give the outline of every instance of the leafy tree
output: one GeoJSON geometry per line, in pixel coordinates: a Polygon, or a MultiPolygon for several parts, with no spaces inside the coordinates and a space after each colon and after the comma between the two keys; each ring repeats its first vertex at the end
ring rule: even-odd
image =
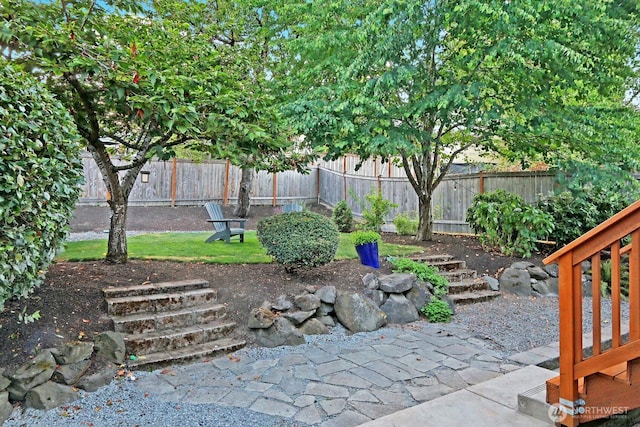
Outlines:
{"type": "MultiPolygon", "coordinates": [[[[0,57],[0,225],[0,312],[6,300],[14,296],[25,297],[43,282],[44,275],[68,231],[68,222],[79,194],[79,185],[82,180],[82,166],[79,160],[80,140],[72,120],[62,105],[45,89],[43,84],[12,66],[0,57]]],[[[28,316],[23,309],[21,320],[31,320],[37,317],[37,313],[28,316]]]]}
{"type": "Polygon", "coordinates": [[[140,170],[151,157],[167,159],[174,155],[174,147],[188,143],[199,149],[223,152],[232,158],[263,159],[274,153],[279,156],[285,139],[273,125],[279,121],[268,95],[259,89],[247,74],[250,67],[246,56],[222,47],[212,7],[202,2],[164,0],[141,2],[126,0],[100,2],[59,0],[51,2],[2,0],[0,12],[4,22],[1,34],[5,56],[47,83],[71,114],[88,150],[98,165],[110,196],[108,202],[112,212],[106,262],[122,263],[127,261],[126,225],[128,198],[140,170]]]}
{"type": "Polygon", "coordinates": [[[364,158],[374,155],[399,155],[410,182],[418,197],[420,222],[416,238],[422,241],[432,239],[431,195],[456,157],[471,146],[498,151],[512,159],[526,160],[530,155],[591,157],[603,162],[633,162],[637,157],[638,113],[622,104],[638,59],[638,3],[588,0],[570,1],[437,0],[427,2],[415,0],[387,0],[382,3],[367,1],[330,1],[310,2],[281,8],[282,42],[288,55],[286,78],[292,91],[287,108],[299,131],[333,158],[352,151],[364,158]]]}

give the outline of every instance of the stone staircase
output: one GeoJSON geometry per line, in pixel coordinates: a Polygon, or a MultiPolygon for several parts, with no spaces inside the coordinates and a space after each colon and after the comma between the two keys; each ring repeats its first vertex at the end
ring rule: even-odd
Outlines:
{"type": "Polygon", "coordinates": [[[109,315],[113,321],[115,331],[124,334],[127,357],[127,363],[130,368],[139,368],[143,366],[185,362],[234,351],[244,346],[246,342],[229,337],[236,323],[225,320],[226,306],[217,302],[217,291],[210,288],[208,281],[197,279],[162,283],[153,283],[124,287],[110,287],[103,289],[109,315]]]}
{"type": "Polygon", "coordinates": [[[491,290],[487,283],[477,276],[477,272],[467,268],[465,261],[457,260],[451,255],[425,255],[427,256],[411,257],[414,261],[426,263],[438,269],[440,275],[446,278],[449,282],[449,298],[457,304],[468,304],[486,301],[501,295],[500,291],[495,291],[491,290]]]}

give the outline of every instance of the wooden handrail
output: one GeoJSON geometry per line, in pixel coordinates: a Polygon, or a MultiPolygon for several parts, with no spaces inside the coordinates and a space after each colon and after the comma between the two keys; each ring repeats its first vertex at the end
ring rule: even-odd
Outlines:
{"type": "Polygon", "coordinates": [[[578,385],[580,379],[620,363],[640,357],[640,200],[628,207],[543,260],[545,264],[557,262],[559,266],[560,349],[560,409],[570,415],[561,423],[568,426],[579,425],[580,417],[577,409],[579,400],[578,385]],[[601,340],[602,319],[600,317],[600,308],[601,252],[608,249],[611,253],[611,300],[612,308],[611,331],[611,349],[603,350],[601,340]],[[582,265],[584,261],[590,261],[592,270],[593,355],[588,357],[583,356],[582,329],[582,265]],[[621,256],[629,256],[629,303],[630,309],[629,340],[622,344],[621,329],[621,256]],[[621,248],[621,241],[631,234],[631,243],[621,248]]]}

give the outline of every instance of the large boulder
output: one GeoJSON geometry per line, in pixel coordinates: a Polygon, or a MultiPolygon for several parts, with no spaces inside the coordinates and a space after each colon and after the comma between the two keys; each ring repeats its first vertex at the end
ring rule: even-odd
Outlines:
{"type": "Polygon", "coordinates": [[[0,425],[2,425],[10,416],[13,410],[13,407],[9,401],[9,396],[8,392],[4,391],[0,393],[0,425]]]}
{"type": "Polygon", "coordinates": [[[414,274],[402,273],[394,273],[389,275],[383,276],[379,278],[379,288],[383,291],[389,293],[396,293],[398,294],[403,293],[411,289],[416,282],[417,278],[414,274]]]}
{"type": "Polygon", "coordinates": [[[91,360],[83,360],[71,364],[59,365],[56,369],[52,377],[52,379],[56,382],[67,385],[74,385],[87,371],[91,364],[91,360]]]}
{"type": "Polygon", "coordinates": [[[413,305],[418,311],[424,306],[430,302],[432,295],[429,289],[424,282],[416,282],[412,288],[404,295],[413,305]]]}
{"type": "Polygon", "coordinates": [[[335,286],[325,286],[316,291],[315,295],[319,297],[322,303],[330,304],[334,304],[337,296],[337,292],[335,286]]]}
{"type": "Polygon", "coordinates": [[[300,310],[305,311],[311,311],[319,308],[321,303],[321,299],[317,295],[313,294],[305,294],[299,295],[294,297],[294,303],[300,310]]]}
{"type": "Polygon", "coordinates": [[[114,368],[106,367],[93,374],[81,377],[75,386],[88,392],[93,392],[97,390],[101,387],[108,385],[113,379],[116,373],[116,369],[114,368]]]}
{"type": "Polygon", "coordinates": [[[275,304],[272,305],[272,309],[283,312],[288,310],[292,308],[293,304],[292,302],[287,299],[285,295],[280,295],[276,300],[275,304]]]}
{"type": "Polygon", "coordinates": [[[379,280],[377,275],[373,273],[367,273],[363,278],[362,280],[365,288],[374,290],[379,289],[379,280]]]}
{"type": "Polygon", "coordinates": [[[94,349],[94,343],[89,341],[85,342],[75,341],[67,343],[56,349],[52,350],[52,353],[57,363],[62,365],[67,364],[73,364],[90,358],[94,349]]]}
{"type": "Polygon", "coordinates": [[[248,327],[251,329],[264,329],[268,328],[272,326],[277,316],[271,310],[266,307],[262,306],[262,307],[252,309],[249,314],[248,319],[248,327]]]}
{"type": "Polygon", "coordinates": [[[482,275],[482,279],[492,291],[499,291],[500,289],[500,285],[499,280],[493,277],[486,275],[482,275]]]}
{"type": "Polygon", "coordinates": [[[328,327],[316,318],[313,318],[308,320],[297,329],[304,335],[313,335],[328,334],[329,330],[328,327]]]}
{"type": "Polygon", "coordinates": [[[105,331],[97,336],[95,340],[95,348],[97,356],[109,362],[120,364],[124,362],[125,356],[125,347],[124,336],[119,333],[111,331],[105,331]]]}
{"type": "Polygon", "coordinates": [[[387,314],[387,319],[388,323],[397,324],[403,324],[413,322],[419,320],[419,314],[416,308],[411,301],[401,294],[395,294],[391,293],[385,302],[380,308],[383,311],[387,314]]]}
{"type": "Polygon", "coordinates": [[[363,332],[374,331],[387,324],[387,315],[372,301],[368,298],[360,294],[354,293],[340,293],[336,299],[335,312],[338,319],[344,326],[352,332],[363,332]]]}
{"type": "Polygon", "coordinates": [[[506,268],[499,279],[500,290],[506,292],[522,296],[532,296],[531,281],[531,277],[529,273],[526,269],[510,268],[506,268]]]}
{"type": "Polygon", "coordinates": [[[7,389],[12,400],[19,401],[24,399],[28,391],[48,381],[52,376],[56,367],[56,362],[50,351],[45,350],[30,361],[22,365],[13,375],[8,375],[11,380],[11,384],[7,389]]]}
{"type": "Polygon", "coordinates": [[[366,288],[365,288],[363,292],[365,296],[372,300],[376,305],[376,306],[380,307],[384,302],[386,297],[384,292],[380,290],[374,290],[366,288]]]}
{"type": "Polygon", "coordinates": [[[303,323],[308,319],[316,313],[315,309],[310,311],[299,311],[287,313],[283,315],[283,316],[295,325],[299,325],[303,323]]]}
{"type": "Polygon", "coordinates": [[[529,273],[531,277],[532,278],[538,280],[546,280],[549,276],[549,275],[545,270],[540,267],[536,266],[533,266],[526,269],[529,273]]]}
{"type": "Polygon", "coordinates": [[[26,406],[32,408],[44,410],[48,410],[78,399],[79,397],[78,393],[74,391],[72,387],[52,382],[50,381],[36,387],[28,392],[26,396],[26,406]]]}
{"type": "Polygon", "coordinates": [[[251,330],[255,335],[257,343],[261,346],[266,347],[275,347],[285,345],[297,345],[304,344],[305,340],[303,334],[298,331],[290,321],[283,317],[277,317],[270,328],[251,330]]]}

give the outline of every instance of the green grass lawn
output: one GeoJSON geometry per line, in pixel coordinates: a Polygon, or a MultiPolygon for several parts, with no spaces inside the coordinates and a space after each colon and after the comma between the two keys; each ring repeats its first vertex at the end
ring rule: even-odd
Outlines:
{"type": "MultiPolygon", "coordinates": [[[[232,238],[231,243],[227,244],[223,241],[205,243],[211,232],[185,233],[160,233],[139,235],[127,238],[129,259],[160,260],[187,262],[199,262],[219,264],[268,263],[272,261],[258,240],[255,231],[246,231],[244,243],[240,243],[237,237],[232,238]]],[[[106,253],[107,239],[86,241],[68,242],[63,252],[57,256],[56,261],[87,261],[104,259],[106,253]]],[[[379,250],[381,257],[390,256],[402,256],[420,252],[420,248],[416,246],[388,244],[383,243],[379,250]]],[[[339,260],[348,259],[357,259],[357,255],[349,234],[342,233],[335,259],[339,260]]]]}

